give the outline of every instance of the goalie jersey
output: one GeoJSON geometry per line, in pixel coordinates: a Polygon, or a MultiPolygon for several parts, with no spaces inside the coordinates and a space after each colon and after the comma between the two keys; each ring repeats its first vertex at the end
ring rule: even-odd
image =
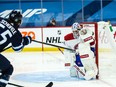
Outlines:
{"type": "Polygon", "coordinates": [[[78,48],[78,45],[80,41],[80,39],[75,39],[73,35],[73,33],[71,33],[67,34],[64,38],[65,42],[65,45],[72,49],[74,49],[74,50],[78,48]]]}
{"type": "MultiPolygon", "coordinates": [[[[87,31],[87,33],[86,33],[87,35],[81,35],[77,39],[75,39],[73,33],[70,33],[66,35],[64,38],[65,41],[65,44],[68,47],[75,50],[75,51],[79,49],[80,50],[79,48],[79,45],[80,43],[87,43],[88,45],[90,45],[90,49],[91,49],[91,51],[95,52],[95,41],[94,38],[92,38],[93,36],[92,36],[93,34],[92,34],[92,31],[87,31]]],[[[75,62],[78,66],[82,66],[81,62],[80,65],[78,65],[78,61],[80,61],[80,57],[79,54],[76,52],[77,55],[75,55],[76,56],[76,61],[75,62]]],[[[69,58],[66,58],[67,57],[67,55],[70,55],[70,54],[65,53],[66,55],[65,55],[66,57],[65,58],[66,58],[66,61],[70,62],[69,58],[71,58],[69,57],[69,58]],[[68,60],[67,59],[68,59],[68,60]],[[69,60],[69,61],[68,60],[69,60]]],[[[84,52],[85,50],[84,50],[86,48],[85,46],[84,47],[82,47],[81,51],[83,51],[84,52]],[[84,47],[85,47],[85,48],[84,47]]],[[[65,51],[66,52],[66,51],[65,51]]]]}
{"type": "Polygon", "coordinates": [[[95,47],[95,40],[92,38],[91,37],[93,36],[91,35],[86,35],[88,36],[82,35],[81,35],[77,38],[79,39],[75,39],[73,35],[73,33],[71,33],[67,34],[64,38],[65,42],[65,45],[72,49],[76,50],[77,48],[78,50],[78,44],[82,42],[88,42],[90,41],[90,42],[90,46],[93,48],[95,47]],[[92,39],[92,40],[91,42],[90,40],[92,39]]]}

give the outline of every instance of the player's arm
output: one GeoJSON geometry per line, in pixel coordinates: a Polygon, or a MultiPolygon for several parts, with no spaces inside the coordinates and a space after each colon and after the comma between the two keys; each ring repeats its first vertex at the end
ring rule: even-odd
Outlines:
{"type": "Polygon", "coordinates": [[[29,44],[33,41],[32,40],[31,36],[26,36],[22,38],[23,42],[23,44],[24,46],[29,44]]]}
{"type": "Polygon", "coordinates": [[[30,44],[32,40],[30,36],[22,37],[23,36],[19,33],[17,33],[17,34],[13,36],[12,41],[12,46],[13,50],[19,52],[20,50],[21,52],[25,45],[26,45],[30,44]]]}
{"type": "Polygon", "coordinates": [[[91,30],[87,29],[83,29],[78,33],[80,33],[80,37],[82,41],[82,42],[87,43],[91,43],[95,41],[94,38],[94,34],[91,30]]]}

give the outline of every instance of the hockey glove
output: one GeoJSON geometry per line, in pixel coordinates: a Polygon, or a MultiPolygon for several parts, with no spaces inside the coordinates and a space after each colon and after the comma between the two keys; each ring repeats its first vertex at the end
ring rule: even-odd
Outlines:
{"type": "Polygon", "coordinates": [[[23,45],[27,45],[31,43],[32,41],[32,40],[31,36],[25,36],[27,37],[23,37],[23,45]]]}

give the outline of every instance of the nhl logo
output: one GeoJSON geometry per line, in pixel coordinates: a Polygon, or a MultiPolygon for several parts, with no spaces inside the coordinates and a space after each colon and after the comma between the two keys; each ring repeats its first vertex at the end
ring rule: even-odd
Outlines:
{"type": "Polygon", "coordinates": [[[57,33],[59,35],[61,35],[61,30],[58,30],[57,33]]]}

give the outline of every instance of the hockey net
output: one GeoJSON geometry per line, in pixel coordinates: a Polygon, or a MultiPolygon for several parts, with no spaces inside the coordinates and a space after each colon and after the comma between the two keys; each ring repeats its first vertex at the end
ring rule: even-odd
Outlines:
{"type": "Polygon", "coordinates": [[[96,77],[97,80],[99,77],[99,60],[98,56],[99,58],[98,53],[99,53],[98,50],[98,26],[97,22],[85,22],[87,23],[82,23],[80,24],[84,27],[82,28],[86,28],[92,30],[94,32],[95,42],[96,42],[95,47],[95,61],[97,65],[98,69],[98,75],[96,77]]]}

